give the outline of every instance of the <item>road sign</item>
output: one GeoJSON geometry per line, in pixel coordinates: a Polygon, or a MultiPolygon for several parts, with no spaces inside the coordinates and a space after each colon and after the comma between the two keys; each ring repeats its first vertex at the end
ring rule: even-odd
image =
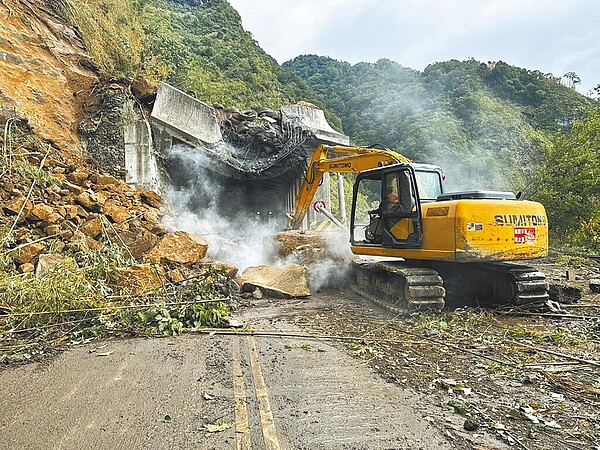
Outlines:
{"type": "Polygon", "coordinates": [[[313,210],[316,212],[320,212],[319,209],[320,208],[326,208],[326,206],[325,202],[321,200],[318,200],[313,203],[313,210]]]}

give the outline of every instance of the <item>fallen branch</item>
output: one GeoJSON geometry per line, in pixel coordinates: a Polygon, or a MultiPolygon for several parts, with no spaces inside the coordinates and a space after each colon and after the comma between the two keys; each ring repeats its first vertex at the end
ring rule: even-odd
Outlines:
{"type": "Polygon", "coordinates": [[[195,301],[181,302],[155,303],[136,305],[115,305],[103,307],[77,309],[53,311],[39,311],[33,312],[11,313],[3,315],[0,315],[0,318],[11,317],[31,316],[36,315],[57,314],[55,315],[97,311],[113,310],[128,309],[139,309],[156,306],[180,306],[196,304],[215,303],[230,300],[228,296],[227,298],[195,301]]]}
{"type": "Polygon", "coordinates": [[[549,380],[555,384],[559,383],[563,386],[565,385],[569,387],[572,395],[577,396],[589,398],[591,397],[594,400],[600,398],[600,389],[590,386],[586,384],[569,379],[553,373],[548,372],[544,372],[544,374],[549,380]],[[582,395],[582,391],[592,395],[584,396],[586,395],[582,395]]]}
{"type": "Polygon", "coordinates": [[[24,333],[34,331],[47,330],[47,329],[59,327],[65,325],[72,325],[82,323],[91,319],[86,318],[85,319],[56,323],[52,324],[48,324],[43,326],[37,326],[33,328],[13,330],[9,330],[6,334],[13,334],[24,333]]]}
{"type": "Polygon", "coordinates": [[[427,340],[442,346],[444,346],[458,350],[461,352],[466,353],[485,359],[520,370],[523,366],[495,358],[476,352],[466,349],[465,347],[440,341],[429,337],[420,335],[397,327],[391,326],[390,328],[405,334],[427,340]]]}
{"type": "Polygon", "coordinates": [[[120,241],[121,245],[125,248],[131,259],[131,261],[135,261],[135,259],[129,248],[125,243],[112,224],[106,217],[105,215],[99,215],[100,221],[103,231],[103,233],[108,241],[111,242],[109,234],[105,226],[109,226],[116,237],[120,241]]]}
{"type": "Polygon", "coordinates": [[[574,356],[538,347],[527,344],[522,343],[515,341],[509,340],[505,342],[515,345],[531,349],[536,351],[550,354],[575,361],[585,364],[597,367],[600,367],[600,362],[588,360],[574,356]]]}
{"type": "MultiPolygon", "coordinates": [[[[503,432],[504,433],[516,442],[525,450],[529,450],[529,448],[519,439],[507,430],[502,430],[503,432]]],[[[475,410],[489,423],[494,423],[494,420],[473,404],[469,403],[469,406],[473,408],[475,410]]],[[[499,430],[494,430],[499,433],[500,435],[499,430]]]]}
{"type": "MultiPolygon", "coordinates": [[[[505,315],[518,316],[529,316],[542,317],[557,318],[561,318],[579,320],[600,319],[600,316],[587,316],[567,314],[553,313],[543,313],[521,312],[513,312],[505,315]]],[[[591,307],[600,307],[600,305],[584,305],[591,307]]]]}
{"type": "Polygon", "coordinates": [[[7,254],[16,251],[34,244],[36,243],[45,241],[53,238],[59,236],[59,234],[54,234],[52,235],[46,236],[30,242],[27,242],[16,247],[9,249],[4,252],[7,254]]]}

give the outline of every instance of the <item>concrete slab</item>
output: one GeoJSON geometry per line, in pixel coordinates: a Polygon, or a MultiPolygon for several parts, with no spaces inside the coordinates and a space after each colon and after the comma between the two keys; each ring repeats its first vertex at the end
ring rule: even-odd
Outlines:
{"type": "Polygon", "coordinates": [[[280,110],[285,114],[293,116],[298,116],[301,120],[302,126],[312,132],[318,140],[326,144],[349,145],[349,136],[339,133],[330,126],[325,117],[323,110],[315,107],[311,107],[297,104],[292,105],[285,105],[280,110]]]}
{"type": "Polygon", "coordinates": [[[158,87],[156,99],[151,116],[154,122],[158,123],[167,129],[172,136],[195,147],[201,147],[205,144],[214,144],[223,140],[219,125],[217,121],[214,109],[210,106],[165,83],[161,82],[158,87]]]}

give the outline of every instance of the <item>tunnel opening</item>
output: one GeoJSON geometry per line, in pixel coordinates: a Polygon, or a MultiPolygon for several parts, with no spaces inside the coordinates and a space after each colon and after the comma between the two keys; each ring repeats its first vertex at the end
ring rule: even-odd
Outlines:
{"type": "MultiPolygon", "coordinates": [[[[310,155],[322,143],[348,145],[348,137],[337,132],[327,123],[323,111],[311,104],[304,102],[285,106],[276,111],[264,108],[242,111],[217,104],[210,106],[164,83],[160,83],[151,117],[153,140],[158,150],[155,155],[164,174],[161,191],[171,210],[162,220],[167,229],[181,230],[205,237],[209,244],[208,257],[234,265],[241,270],[252,265],[262,264],[265,257],[262,252],[264,238],[284,229],[288,226],[288,213],[295,211],[295,202],[310,155]]],[[[319,191],[325,192],[324,197],[314,198],[321,204],[329,204],[329,184],[324,182],[319,191]]],[[[310,209],[305,220],[305,227],[317,221],[320,212],[310,209]]]]}
{"type": "Polygon", "coordinates": [[[169,179],[169,185],[165,192],[166,199],[173,206],[173,217],[165,224],[173,228],[185,230],[204,237],[209,242],[209,257],[235,265],[242,270],[247,267],[264,264],[271,257],[263,253],[263,244],[266,238],[286,228],[288,223],[286,213],[293,210],[295,197],[306,163],[306,152],[301,149],[274,165],[265,164],[260,167],[256,158],[244,161],[235,154],[240,148],[198,148],[173,140],[173,146],[166,157],[164,166],[169,179]]]}
{"type": "Polygon", "coordinates": [[[166,166],[171,189],[181,200],[185,200],[185,205],[188,210],[197,214],[209,211],[228,221],[267,224],[272,228],[283,230],[287,224],[286,215],[293,207],[290,203],[290,194],[302,172],[301,166],[293,165],[279,175],[270,177],[242,176],[238,173],[225,175],[222,170],[217,170],[214,159],[199,152],[199,150],[185,144],[178,144],[168,158],[166,166]]]}

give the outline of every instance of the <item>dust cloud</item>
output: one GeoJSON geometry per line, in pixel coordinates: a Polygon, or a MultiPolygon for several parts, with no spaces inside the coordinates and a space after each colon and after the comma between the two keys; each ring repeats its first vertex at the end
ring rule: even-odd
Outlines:
{"type": "MultiPolygon", "coordinates": [[[[236,187],[224,176],[216,174],[214,157],[184,145],[174,145],[169,155],[169,166],[170,184],[163,194],[173,210],[163,218],[163,224],[169,229],[183,230],[202,237],[209,243],[208,257],[213,260],[233,265],[243,272],[246,268],[264,265],[282,266],[293,263],[307,265],[307,279],[310,290],[315,292],[325,287],[342,287],[349,283],[352,256],[348,231],[323,234],[325,246],[318,249],[319,257],[304,259],[302,255],[279,257],[273,247],[273,235],[283,230],[287,222],[285,217],[271,216],[259,214],[240,196],[235,193],[236,187]]],[[[240,181],[234,184],[238,187],[245,182],[240,181]]]]}
{"type": "Polygon", "coordinates": [[[352,260],[354,257],[350,249],[349,232],[335,232],[326,234],[327,243],[322,256],[315,264],[308,267],[308,283],[309,287],[312,291],[316,292],[324,288],[341,288],[347,286],[353,282],[353,277],[352,260]]]}
{"type": "Polygon", "coordinates": [[[169,228],[181,230],[203,237],[209,244],[208,257],[214,260],[236,266],[242,271],[248,267],[264,264],[265,258],[262,251],[264,238],[279,230],[276,221],[270,223],[255,213],[247,210],[237,196],[231,194],[230,187],[225,185],[223,177],[214,173],[214,159],[206,154],[183,145],[174,145],[168,156],[171,182],[163,195],[172,207],[172,212],[163,218],[163,224],[169,228]]]}
{"type": "MultiPolygon", "coordinates": [[[[240,197],[232,193],[235,188],[227,178],[215,173],[215,164],[214,157],[184,145],[174,145],[168,156],[170,182],[163,194],[172,209],[163,219],[163,223],[168,229],[185,231],[203,237],[209,244],[208,257],[213,260],[236,266],[242,273],[246,268],[262,265],[271,265],[280,266],[292,263],[303,264],[302,257],[277,257],[272,245],[272,235],[283,230],[288,221],[283,217],[265,217],[249,207],[240,197]]],[[[313,292],[325,287],[338,287],[347,284],[352,256],[347,232],[325,234],[326,248],[322,249],[318,259],[304,264],[308,267],[307,274],[309,286],[313,292]]]]}

